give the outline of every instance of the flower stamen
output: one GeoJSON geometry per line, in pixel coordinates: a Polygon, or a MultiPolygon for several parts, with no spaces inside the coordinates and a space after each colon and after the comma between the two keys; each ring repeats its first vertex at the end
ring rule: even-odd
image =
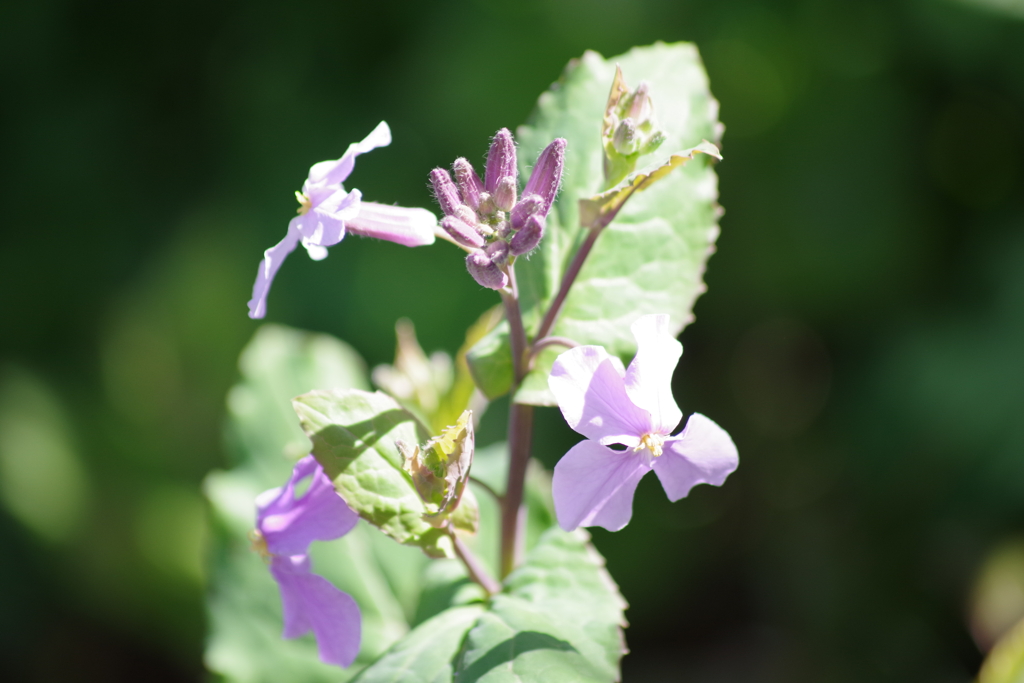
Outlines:
{"type": "Polygon", "coordinates": [[[642,436],[639,444],[634,448],[634,452],[638,452],[646,448],[651,452],[654,457],[662,456],[664,440],[664,436],[654,433],[647,433],[642,436]]]}
{"type": "Polygon", "coordinates": [[[296,198],[300,205],[300,206],[297,210],[297,215],[305,215],[311,208],[312,202],[309,196],[302,192],[296,191],[295,194],[296,198]]]}
{"type": "Polygon", "coordinates": [[[268,547],[266,540],[261,532],[257,529],[252,529],[249,533],[250,546],[251,550],[257,552],[263,561],[269,564],[273,556],[268,547]]]}

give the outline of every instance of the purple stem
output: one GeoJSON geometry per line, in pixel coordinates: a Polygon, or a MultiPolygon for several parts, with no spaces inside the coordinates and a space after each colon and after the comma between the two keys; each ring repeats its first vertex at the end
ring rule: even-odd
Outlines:
{"type": "Polygon", "coordinates": [[[535,338],[542,339],[548,335],[555,323],[567,296],[585,261],[603,229],[604,225],[590,229],[586,238],[579,248],[564,275],[559,290],[547,311],[538,330],[535,338]]]}

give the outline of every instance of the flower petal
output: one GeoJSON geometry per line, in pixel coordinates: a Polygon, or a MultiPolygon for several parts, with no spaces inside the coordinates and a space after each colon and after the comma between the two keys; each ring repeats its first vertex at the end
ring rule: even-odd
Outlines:
{"type": "Polygon", "coordinates": [[[624,527],[631,518],[633,497],[638,482],[651,468],[649,458],[630,450],[616,451],[586,439],[570,449],[555,466],[552,483],[552,493],[560,528],[570,531],[580,526],[601,526],[611,531],[616,531],[624,527]]]}
{"type": "Polygon", "coordinates": [[[377,148],[389,145],[392,139],[390,130],[387,124],[382,121],[365,139],[358,143],[352,143],[340,159],[320,162],[311,167],[309,172],[308,181],[311,185],[331,185],[344,182],[353,170],[356,157],[377,148]]]}
{"type": "Polygon", "coordinates": [[[563,353],[555,360],[548,383],[569,426],[580,433],[603,444],[621,443],[631,447],[637,445],[641,437],[651,430],[649,415],[631,402],[626,392],[623,380],[624,369],[617,357],[610,356],[604,348],[599,346],[580,346],[563,353]]]}
{"type": "Polygon", "coordinates": [[[384,205],[371,202],[362,202],[358,213],[355,217],[348,220],[347,228],[351,233],[385,240],[409,247],[422,246],[432,244],[435,240],[436,216],[426,209],[384,205]]]}
{"type": "Polygon", "coordinates": [[[642,315],[632,324],[631,329],[637,341],[638,351],[625,373],[625,389],[630,399],[634,404],[650,413],[653,430],[659,434],[666,435],[671,434],[682,419],[682,414],[673,397],[671,385],[673,373],[682,353],[682,346],[675,338],[669,327],[669,315],[642,315]]]}
{"type": "Polygon", "coordinates": [[[729,434],[712,420],[698,413],[690,416],[682,433],[665,441],[663,454],[653,460],[653,467],[671,501],[676,501],[686,496],[692,487],[698,484],[707,483],[717,486],[723,484],[727,476],[738,467],[738,452],[729,434]]]}
{"type": "Polygon", "coordinates": [[[262,493],[257,499],[257,527],[265,540],[269,551],[275,555],[297,555],[306,553],[311,542],[315,540],[326,541],[341,537],[355,526],[358,516],[335,491],[333,485],[313,456],[309,454],[295,465],[291,478],[285,486],[262,493]],[[296,486],[308,476],[312,479],[306,492],[296,499],[295,492],[296,486]]]}
{"type": "Polygon", "coordinates": [[[302,215],[291,220],[286,237],[273,247],[265,251],[263,260],[259,264],[256,279],[254,283],[252,297],[248,303],[249,311],[249,317],[253,319],[262,319],[266,313],[266,301],[273,279],[284,260],[296,247],[300,240],[301,236],[299,225],[302,215]]]}
{"type": "Polygon", "coordinates": [[[302,554],[291,556],[278,556],[273,558],[269,569],[280,587],[284,620],[283,638],[296,638],[312,630],[316,638],[320,660],[326,663],[344,667],[351,665],[359,651],[361,635],[361,614],[354,599],[334,586],[325,578],[312,573],[308,555],[302,554]]]}

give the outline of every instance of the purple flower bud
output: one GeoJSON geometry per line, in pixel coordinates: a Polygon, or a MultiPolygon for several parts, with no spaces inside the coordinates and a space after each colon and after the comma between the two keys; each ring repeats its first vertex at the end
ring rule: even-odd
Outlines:
{"type": "Polygon", "coordinates": [[[515,145],[512,135],[507,128],[502,128],[496,133],[488,154],[485,172],[485,189],[493,195],[503,178],[512,178],[514,184],[517,179],[517,167],[515,145]]]}
{"type": "Polygon", "coordinates": [[[634,92],[628,113],[628,117],[639,123],[643,123],[651,117],[653,109],[649,92],[649,84],[645,81],[641,81],[638,85],[634,92]]]}
{"type": "Polygon", "coordinates": [[[627,117],[621,121],[614,132],[612,142],[615,149],[618,153],[627,156],[636,152],[638,148],[637,128],[632,119],[627,117]]]}
{"type": "Polygon", "coordinates": [[[434,192],[436,198],[442,210],[445,215],[453,215],[457,207],[462,204],[458,191],[448,172],[440,168],[436,168],[430,172],[430,179],[434,192]]]}
{"type": "Polygon", "coordinates": [[[475,251],[467,256],[466,262],[467,270],[479,285],[492,289],[501,289],[507,285],[508,281],[507,276],[484,251],[475,251]]]}
{"type": "Polygon", "coordinates": [[[505,177],[499,183],[494,194],[494,201],[498,208],[503,211],[510,211],[516,203],[517,194],[516,179],[509,177],[505,177]]]}
{"type": "Polygon", "coordinates": [[[528,253],[537,247],[543,236],[545,224],[544,217],[534,214],[528,218],[523,228],[516,233],[511,240],[510,247],[512,254],[518,256],[528,253]]]}
{"type": "Polygon", "coordinates": [[[459,205],[454,212],[453,216],[470,226],[476,226],[478,222],[476,213],[469,207],[465,205],[459,205]]]}
{"type": "Polygon", "coordinates": [[[483,184],[470,162],[464,158],[458,158],[454,163],[453,167],[457,184],[464,203],[475,210],[479,207],[480,201],[480,195],[484,189],[483,184]]]}
{"type": "Polygon", "coordinates": [[[544,200],[538,195],[537,194],[526,195],[513,207],[510,217],[511,226],[513,230],[521,230],[529,217],[534,214],[540,213],[544,205],[544,200]]]}
{"type": "Polygon", "coordinates": [[[499,240],[489,244],[485,249],[485,251],[493,263],[499,266],[504,265],[509,254],[509,244],[501,240],[499,240]]]}
{"type": "Polygon", "coordinates": [[[459,244],[467,247],[476,248],[483,246],[484,240],[482,236],[470,225],[454,216],[448,216],[441,220],[441,227],[459,244]]]}
{"type": "Polygon", "coordinates": [[[489,192],[483,192],[480,196],[478,211],[480,214],[486,216],[495,213],[497,210],[493,197],[489,192]]]}
{"type": "Polygon", "coordinates": [[[558,138],[548,145],[539,155],[523,194],[526,195],[535,194],[540,196],[544,202],[541,214],[546,216],[549,212],[559,188],[564,166],[566,139],[558,138]]]}

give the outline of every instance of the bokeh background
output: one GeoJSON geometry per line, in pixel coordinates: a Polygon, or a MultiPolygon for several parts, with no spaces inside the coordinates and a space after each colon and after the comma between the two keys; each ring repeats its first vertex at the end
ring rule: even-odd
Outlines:
{"type": "MultiPolygon", "coordinates": [[[[723,229],[675,380],[683,410],[705,412],[731,431],[743,464],[722,489],[699,487],[688,500],[670,506],[653,477],[640,484],[633,523],[623,533],[594,535],[631,606],[625,681],[969,681],[992,641],[1024,613],[1024,10],[1020,0],[609,0],[244,2],[16,0],[0,4],[0,194],[4,211],[0,261],[0,676],[9,681],[201,681],[204,507],[198,484],[209,469],[225,465],[221,435],[225,392],[237,377],[236,356],[257,327],[244,308],[262,250],[281,238],[310,163],[337,156],[384,118],[396,143],[360,159],[351,183],[373,200],[431,207],[425,173],[462,155],[481,160],[496,128],[519,125],[568,60],[591,48],[609,56],[658,40],[698,43],[727,127],[720,170],[723,229]]],[[[337,334],[375,365],[392,359],[395,318],[413,318],[425,349],[455,351],[468,324],[496,299],[467,278],[455,248],[408,249],[350,237],[318,265],[296,254],[275,282],[267,320],[337,334]]],[[[577,439],[550,409],[541,415],[537,451],[550,465],[577,439]]]]}

